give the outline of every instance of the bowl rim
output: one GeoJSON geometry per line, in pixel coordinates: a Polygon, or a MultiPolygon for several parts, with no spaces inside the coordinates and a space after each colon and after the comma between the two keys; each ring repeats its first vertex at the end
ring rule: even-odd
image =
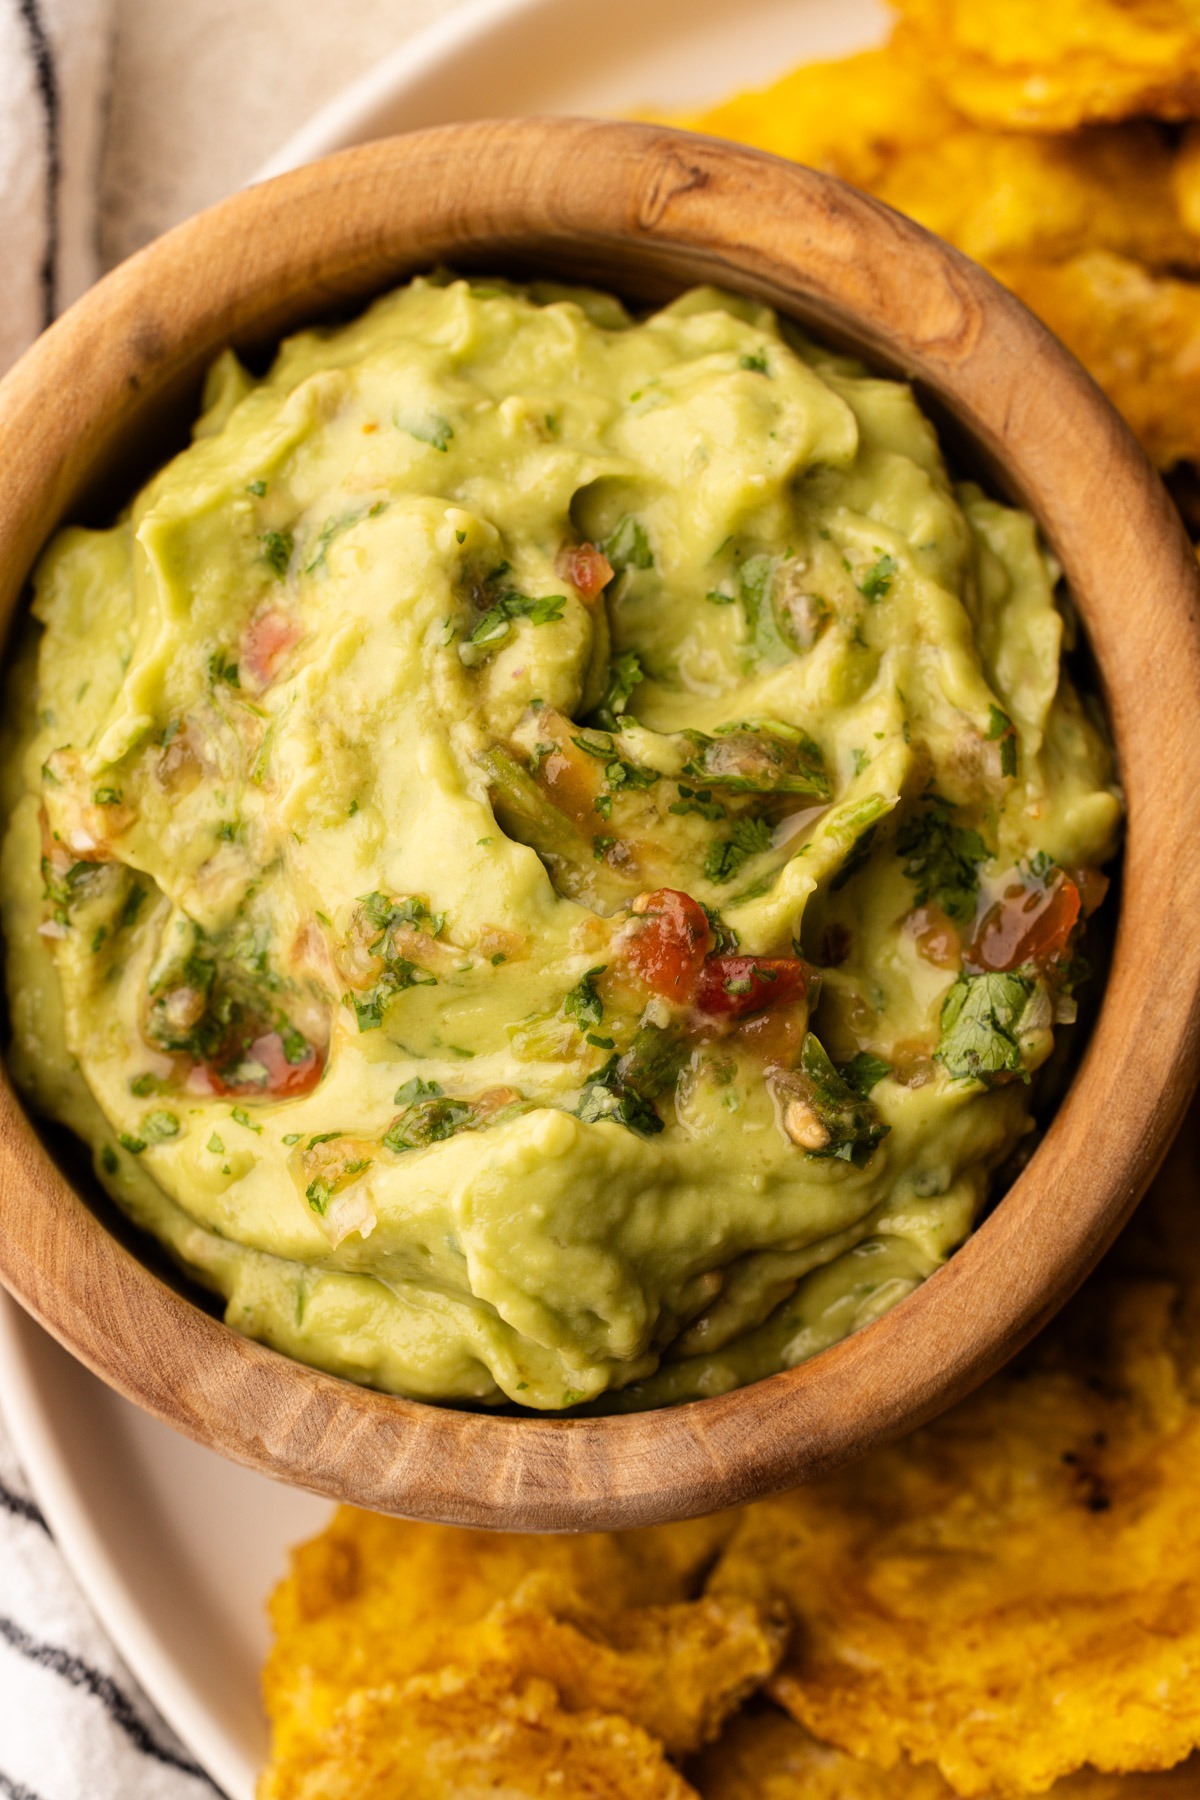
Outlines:
{"type": "Polygon", "coordinates": [[[355,304],[438,262],[543,271],[654,300],[706,279],[765,300],[886,370],[906,375],[967,439],[1006,496],[1030,507],[1064,569],[1099,667],[1128,804],[1123,896],[1110,975],[1082,1065],[1031,1161],[1000,1204],[942,1269],[890,1313],[808,1363],[731,1392],[658,1411],[595,1418],[503,1417],[387,1396],[308,1367],[239,1335],[172,1288],[110,1234],[54,1163],[4,1071],[0,1086],[0,1281],[60,1342],[119,1392],[186,1434],[263,1473],[363,1507],[459,1524],[529,1530],[621,1528],[710,1511],[793,1485],[924,1421],[982,1380],[1045,1322],[1096,1262],[1144,1192],[1184,1112],[1200,1062],[1200,784],[1191,783],[1182,735],[1200,714],[1200,581],[1179,517],[1126,427],[1078,364],[1011,294],[953,249],[882,205],[828,177],[764,154],[655,126],[526,118],[444,127],[358,147],[241,192],[169,233],[106,277],[38,340],[0,386],[0,621],[11,618],[37,551],[91,483],[193,393],[211,356],[355,304]],[[1053,1206],[1053,1234],[1038,1224],[1037,1207],[1053,1206]]]}

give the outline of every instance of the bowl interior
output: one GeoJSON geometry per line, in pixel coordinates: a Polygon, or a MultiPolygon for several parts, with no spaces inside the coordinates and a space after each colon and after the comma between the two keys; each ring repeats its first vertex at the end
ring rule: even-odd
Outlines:
{"type": "Polygon", "coordinates": [[[266,1472],[363,1505],[460,1522],[538,1528],[634,1524],[713,1508],[793,1483],[929,1416],[988,1374],[1066,1298],[1119,1229],[1162,1156],[1194,1083],[1200,986],[1200,869],[1183,855],[1200,829],[1200,799],[1161,756],[1200,709],[1196,566],[1172,507],[1123,426],[1067,353],[984,273],[887,209],[812,172],[676,132],[574,121],[511,121],[453,128],[365,147],[235,197],[122,266],[48,333],[3,384],[0,466],[15,477],[0,498],[0,602],[11,619],[34,554],[64,515],[100,522],[184,439],[207,363],[227,342],[260,363],[286,330],[350,312],[409,274],[436,265],[586,280],[650,304],[704,280],[760,297],[881,370],[913,379],[959,470],[1033,512],[1068,574],[1110,714],[1130,810],[1125,892],[1107,991],[1083,1062],[1038,1151],[1003,1202],[947,1266],[891,1314],[811,1363],[730,1394],[659,1413],[596,1419],[508,1418],[391,1399],[306,1368],[228,1331],[100,1199],[74,1147],[39,1134],[8,1087],[0,1098],[0,1277],[91,1368],[169,1423],[266,1472]],[[1153,952],[1138,929],[1153,902],[1182,947],[1169,985],[1153,979],[1153,952]],[[1156,873],[1165,862],[1179,873],[1164,903],[1156,873]],[[1124,1023],[1138,1008],[1143,1025],[1136,1045],[1124,1023]],[[73,406],[47,410],[47,397],[67,391],[73,406]]]}

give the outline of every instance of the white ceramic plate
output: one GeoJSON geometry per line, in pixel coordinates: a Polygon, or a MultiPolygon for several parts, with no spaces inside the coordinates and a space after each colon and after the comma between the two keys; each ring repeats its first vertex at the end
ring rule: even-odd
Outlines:
{"type": "MultiPolygon", "coordinates": [[[[319,1528],[329,1512],[325,1503],[253,1475],[179,1437],[106,1389],[0,1294],[0,1395],[17,1449],[66,1558],[118,1648],[160,1711],[233,1800],[253,1800],[254,1776],[266,1753],[266,1728],[258,1702],[258,1672],[268,1641],[263,1602],[284,1568],[287,1546],[319,1528]]],[[[616,115],[701,104],[744,86],[764,83],[798,62],[863,47],[880,38],[885,18],[878,0],[654,0],[467,0],[456,12],[400,50],[321,113],[274,158],[264,175],[380,135],[469,117],[564,112],[616,115]]]]}

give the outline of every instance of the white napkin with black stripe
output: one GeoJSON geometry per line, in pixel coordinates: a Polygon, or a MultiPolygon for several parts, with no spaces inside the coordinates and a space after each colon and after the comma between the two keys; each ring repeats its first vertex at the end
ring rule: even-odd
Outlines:
{"type": "Polygon", "coordinates": [[[214,1800],[219,1791],[166,1727],[136,1687],[75,1586],[16,1461],[0,1423],[0,1795],[5,1800],[214,1800]]]}
{"type": "Polygon", "coordinates": [[[4,370],[44,325],[83,291],[97,275],[96,228],[96,188],[106,79],[111,46],[111,0],[0,0],[0,370],[4,370]]]}
{"type": "MultiPolygon", "coordinates": [[[[139,1693],[72,1580],[0,1425],[0,1800],[214,1800],[215,1787],[139,1693]]],[[[111,29],[111,0],[0,0],[0,371],[8,367],[39,331],[97,277],[96,190],[111,29]]]]}

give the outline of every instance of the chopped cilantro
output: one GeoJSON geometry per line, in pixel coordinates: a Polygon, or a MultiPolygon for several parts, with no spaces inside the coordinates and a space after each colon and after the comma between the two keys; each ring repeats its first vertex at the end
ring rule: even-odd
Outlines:
{"type": "Polygon", "coordinates": [[[589,1032],[586,1036],[586,1042],[595,1047],[610,1051],[615,1048],[615,1040],[589,1032]]]}
{"type": "Polygon", "coordinates": [[[285,1133],[282,1139],[284,1145],[292,1146],[299,1142],[303,1134],[298,1132],[285,1133]]]}
{"type": "MultiPolygon", "coordinates": [[[[397,422],[400,429],[410,436],[442,453],[447,453],[449,442],[455,437],[451,423],[444,416],[433,414],[425,421],[418,425],[397,422]]],[[[461,543],[465,533],[458,538],[461,543]]]]}
{"type": "Polygon", "coordinates": [[[286,1020],[280,1020],[279,1025],[279,1034],[286,1061],[293,1066],[303,1063],[309,1054],[309,1044],[303,1033],[286,1020]]]}
{"type": "Polygon", "coordinates": [[[246,491],[256,497],[261,497],[265,495],[267,484],[265,480],[261,478],[257,478],[247,484],[246,491]]]}
{"type": "Polygon", "coordinates": [[[631,568],[645,571],[654,567],[654,558],[645,526],[633,515],[625,515],[599,547],[614,570],[618,573],[631,568]]]}
{"type": "Polygon", "coordinates": [[[420,1100],[443,1097],[443,1090],[437,1081],[426,1081],[417,1075],[401,1085],[394,1095],[394,1104],[398,1106],[409,1106],[420,1100]]]}
{"type": "Polygon", "coordinates": [[[115,806],[121,804],[123,796],[121,791],[111,786],[105,785],[94,790],[93,797],[93,803],[98,806],[115,806]]]}
{"type": "Polygon", "coordinates": [[[715,884],[725,883],[737,875],[750,857],[763,853],[771,848],[771,830],[764,819],[741,819],[734,824],[729,838],[716,841],[710,845],[705,859],[704,872],[707,879],[715,884]]]}
{"type": "Polygon", "coordinates": [[[585,1123],[596,1123],[611,1120],[644,1137],[653,1137],[665,1128],[651,1102],[623,1083],[618,1072],[619,1059],[614,1055],[583,1087],[578,1106],[578,1117],[585,1123]]]}
{"type": "Polygon", "coordinates": [[[119,1161],[111,1145],[105,1144],[102,1149],[100,1155],[101,1166],[106,1173],[111,1176],[117,1173],[119,1166],[119,1161]]]}
{"type": "Polygon", "coordinates": [[[891,1065],[867,1052],[859,1052],[849,1063],[841,1067],[839,1072],[845,1083],[857,1093],[866,1097],[878,1083],[891,1073],[891,1065]]]}
{"type": "Polygon", "coordinates": [[[155,1092],[156,1080],[152,1073],[146,1072],[129,1081],[130,1092],[139,1097],[145,1097],[155,1092]]]}
{"type": "Polygon", "coordinates": [[[1017,770],[1017,738],[1011,718],[1000,708],[993,703],[989,706],[989,724],[985,736],[987,741],[1000,741],[1001,774],[1007,778],[1015,777],[1017,770]]]}
{"type": "Polygon", "coordinates": [[[633,688],[645,678],[640,658],[636,652],[631,650],[618,653],[612,660],[608,684],[604,698],[595,715],[598,723],[608,730],[616,730],[618,718],[625,713],[633,688]]]}
{"type": "Polygon", "coordinates": [[[118,1143],[131,1155],[136,1156],[141,1154],[146,1148],[145,1141],[126,1132],[121,1132],[118,1137],[118,1143]]]}
{"type": "Polygon", "coordinates": [[[977,831],[953,824],[951,804],[938,795],[928,796],[923,809],[907,820],[896,835],[897,852],[905,859],[904,874],[916,884],[915,903],[919,906],[932,901],[953,921],[965,925],[974,919],[979,893],[979,866],[989,859],[990,851],[977,831]]]}
{"type": "Polygon", "coordinates": [[[292,532],[269,531],[260,535],[259,541],[263,548],[262,552],[263,558],[277,579],[282,580],[286,577],[294,549],[294,537],[292,532]]]}
{"type": "Polygon", "coordinates": [[[602,861],[616,841],[613,837],[598,836],[593,839],[593,856],[596,861],[602,861]]]}
{"type": "Polygon", "coordinates": [[[384,1146],[397,1155],[448,1139],[464,1129],[476,1129],[482,1121],[477,1107],[468,1101],[440,1095],[410,1104],[393,1122],[383,1139],[384,1146]]]}
{"type": "Polygon", "coordinates": [[[225,1146],[218,1134],[214,1131],[211,1135],[207,1143],[206,1147],[209,1152],[215,1155],[224,1155],[225,1151],[225,1146]]]}
{"type": "Polygon", "coordinates": [[[306,1188],[306,1198],[313,1210],[323,1217],[326,1213],[329,1202],[333,1195],[332,1184],[325,1177],[316,1177],[306,1188]]]}
{"type": "Polygon", "coordinates": [[[460,650],[461,659],[469,665],[479,660],[484,653],[505,640],[511,633],[513,622],[523,618],[536,627],[560,620],[566,601],[566,595],[531,596],[512,590],[502,592],[477,621],[460,650]]]}
{"type": "Polygon", "coordinates": [[[977,1079],[989,1085],[1012,1075],[1029,1081],[1024,1069],[1019,1042],[1020,1020],[1037,986],[1034,979],[1013,973],[985,973],[976,975],[960,975],[946,997],[941,1014],[941,1037],[934,1055],[953,1079],[977,1079]]]}
{"type": "Polygon", "coordinates": [[[720,802],[714,800],[710,789],[694,789],[681,782],[678,786],[679,799],[668,806],[669,813],[679,816],[695,814],[711,822],[718,821],[726,817],[726,807],[720,802]]]}
{"type": "Polygon", "coordinates": [[[240,688],[240,676],[237,662],[231,659],[227,660],[225,653],[219,650],[211,655],[208,662],[209,679],[213,684],[222,683],[231,687],[240,688]]]}
{"type": "Polygon", "coordinates": [[[234,1122],[255,1133],[261,1133],[263,1128],[260,1124],[254,1122],[244,1108],[234,1107],[231,1112],[231,1116],[234,1122]]]}
{"type": "Polygon", "coordinates": [[[737,597],[734,593],[727,593],[718,589],[706,591],[705,599],[712,604],[722,606],[733,604],[737,597]]]}
{"type": "Polygon", "coordinates": [[[605,972],[606,965],[599,965],[587,971],[576,985],[565,997],[562,1003],[562,1011],[565,1017],[572,1020],[581,1031],[601,1023],[604,1010],[601,998],[595,986],[595,979],[605,972]]]}
{"type": "Polygon", "coordinates": [[[740,940],[738,932],[732,927],[726,924],[717,909],[704,905],[704,909],[714,941],[714,954],[726,954],[739,948],[740,940]]]}
{"type": "Polygon", "coordinates": [[[875,604],[889,592],[899,565],[895,558],[888,553],[878,552],[876,561],[858,584],[859,591],[870,604],[875,604]]]}
{"type": "Polygon", "coordinates": [[[387,1006],[397,994],[412,987],[437,985],[437,976],[402,957],[397,957],[388,963],[376,985],[364,995],[349,993],[343,996],[343,1003],[353,1008],[360,1032],[380,1028],[387,1006]]]}
{"type": "Polygon", "coordinates": [[[769,366],[765,350],[761,350],[755,353],[744,353],[739,356],[738,363],[740,369],[745,371],[759,373],[765,375],[769,374],[769,366]]]}
{"type": "Polygon", "coordinates": [[[802,1095],[828,1134],[828,1141],[823,1147],[806,1149],[807,1156],[851,1162],[857,1169],[863,1167],[890,1129],[871,1102],[853,1088],[835,1068],[823,1046],[813,1033],[808,1033],[802,1047],[800,1068],[797,1083],[802,1095]]]}
{"type": "Polygon", "coordinates": [[[369,508],[334,517],[326,521],[312,546],[312,553],[304,568],[305,574],[312,574],[325,563],[329,547],[336,538],[366,518],[377,516],[385,507],[386,502],[376,502],[369,508]]]}

